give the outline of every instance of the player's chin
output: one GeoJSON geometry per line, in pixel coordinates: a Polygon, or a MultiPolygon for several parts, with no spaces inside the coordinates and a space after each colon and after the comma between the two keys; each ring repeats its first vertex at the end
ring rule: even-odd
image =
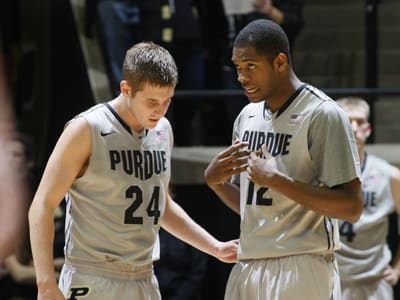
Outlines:
{"type": "Polygon", "coordinates": [[[252,92],[245,91],[245,95],[246,95],[249,101],[249,102],[254,103],[260,102],[264,100],[265,98],[260,93],[259,89],[257,89],[257,90],[251,93],[252,92]]]}
{"type": "Polygon", "coordinates": [[[257,103],[262,101],[266,98],[264,98],[260,96],[249,96],[248,94],[247,98],[248,97],[249,102],[253,103],[257,103]]]}
{"type": "Polygon", "coordinates": [[[147,123],[145,127],[145,128],[150,129],[152,129],[156,127],[159,121],[159,118],[158,120],[154,119],[152,120],[147,120],[149,121],[145,123],[147,123]]]}

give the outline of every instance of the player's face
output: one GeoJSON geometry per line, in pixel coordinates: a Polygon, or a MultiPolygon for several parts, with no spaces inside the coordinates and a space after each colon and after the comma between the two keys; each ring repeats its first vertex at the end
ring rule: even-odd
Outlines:
{"type": "Polygon", "coordinates": [[[371,128],[370,123],[369,123],[367,118],[367,114],[364,110],[356,108],[350,107],[344,107],[344,109],[346,113],[349,118],[351,125],[357,144],[364,144],[371,133],[371,128]]]}
{"type": "Polygon", "coordinates": [[[165,116],[169,107],[172,98],[174,93],[175,87],[173,86],[168,86],[162,87],[148,84],[144,84],[142,88],[136,92],[133,96],[129,97],[128,107],[130,112],[134,118],[136,124],[137,123],[139,128],[144,128],[151,129],[155,127],[160,119],[165,116]]]}
{"type": "Polygon", "coordinates": [[[271,98],[277,86],[277,72],[275,72],[273,65],[268,58],[257,53],[254,47],[244,47],[242,48],[233,48],[232,57],[232,61],[236,68],[237,72],[238,80],[241,84],[250,102],[257,102],[271,98]]]}

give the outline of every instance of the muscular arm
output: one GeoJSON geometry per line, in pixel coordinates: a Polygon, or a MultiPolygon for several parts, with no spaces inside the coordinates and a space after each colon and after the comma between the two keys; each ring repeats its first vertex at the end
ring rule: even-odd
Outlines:
{"type": "Polygon", "coordinates": [[[253,152],[250,156],[248,170],[249,179],[261,186],[270,188],[292,199],[303,206],[322,215],[345,220],[352,223],[356,222],[359,218],[362,212],[362,198],[361,185],[359,179],[355,179],[351,181],[332,188],[315,186],[297,181],[282,173],[277,168],[275,160],[266,150],[265,144],[263,147],[263,151],[266,158],[261,158],[253,152]]]}
{"type": "Polygon", "coordinates": [[[81,118],[70,123],[66,128],[60,137],[49,159],[42,178],[33,200],[29,213],[30,234],[31,240],[32,252],[37,279],[39,294],[38,299],[47,299],[46,296],[50,296],[51,299],[65,299],[61,296],[61,292],[57,290],[57,286],[53,260],[54,222],[53,224],[55,210],[65,195],[75,179],[79,175],[89,158],[91,141],[90,134],[90,130],[85,120],[81,118]]]}

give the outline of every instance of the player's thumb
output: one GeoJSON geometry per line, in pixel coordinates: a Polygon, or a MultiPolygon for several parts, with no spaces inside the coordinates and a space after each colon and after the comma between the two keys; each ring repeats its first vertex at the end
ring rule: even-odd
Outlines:
{"type": "Polygon", "coordinates": [[[265,158],[267,159],[271,157],[272,157],[270,153],[269,153],[267,149],[267,145],[265,144],[264,143],[261,147],[262,152],[265,158]]]}

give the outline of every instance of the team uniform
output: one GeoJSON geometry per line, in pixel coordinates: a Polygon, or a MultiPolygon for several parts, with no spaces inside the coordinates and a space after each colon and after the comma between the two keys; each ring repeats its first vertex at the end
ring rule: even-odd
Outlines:
{"type": "MultiPolygon", "coordinates": [[[[272,189],[261,187],[249,181],[245,171],[239,175],[232,178],[232,182],[240,185],[240,198],[241,232],[238,253],[239,261],[233,268],[228,281],[225,296],[226,300],[250,299],[254,300],[269,299],[290,300],[299,298],[315,300],[328,299],[340,299],[340,284],[333,252],[338,249],[339,237],[337,220],[322,216],[307,209],[272,189]]],[[[272,113],[268,110],[266,102],[251,103],[244,107],[234,123],[233,139],[249,143],[248,149],[252,151],[260,149],[262,144],[266,144],[268,150],[275,158],[279,170],[298,181],[315,185],[331,187],[348,182],[360,176],[358,153],[348,118],[332,99],[316,88],[305,84],[299,88],[279,111],[272,113]]]]}
{"type": "Polygon", "coordinates": [[[388,232],[389,222],[388,217],[395,209],[394,202],[391,191],[391,176],[393,168],[389,163],[375,156],[366,154],[363,168],[362,169],[362,186],[364,202],[364,208],[363,213],[359,221],[354,224],[342,221],[339,222],[340,226],[341,249],[336,254],[341,278],[342,290],[342,296],[343,300],[358,299],[380,300],[383,299],[393,299],[393,290],[390,284],[380,277],[384,269],[391,261],[391,253],[386,240],[388,232]]]}
{"type": "Polygon", "coordinates": [[[164,118],[159,121],[156,127],[139,134],[133,131],[108,104],[99,104],[79,115],[87,120],[91,130],[91,156],[86,172],[82,177],[76,179],[66,197],[67,204],[65,254],[66,260],[59,282],[59,287],[68,299],[102,300],[117,299],[161,299],[157,281],[153,273],[152,261],[158,256],[156,244],[161,218],[164,212],[170,174],[170,164],[172,141],[172,131],[169,122],[164,118]]]}

